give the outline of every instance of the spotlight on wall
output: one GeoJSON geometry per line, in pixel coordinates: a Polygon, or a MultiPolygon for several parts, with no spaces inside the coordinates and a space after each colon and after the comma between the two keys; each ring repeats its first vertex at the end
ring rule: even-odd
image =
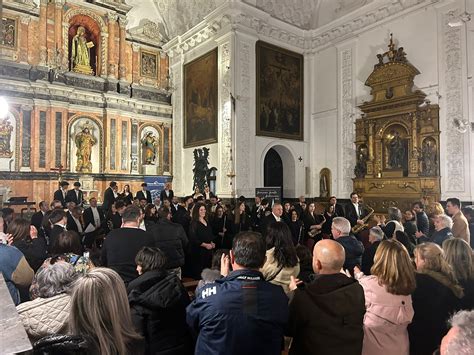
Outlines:
{"type": "Polygon", "coordinates": [[[9,110],[9,106],[7,100],[2,96],[0,96],[0,119],[5,119],[3,118],[7,117],[9,110]]]}

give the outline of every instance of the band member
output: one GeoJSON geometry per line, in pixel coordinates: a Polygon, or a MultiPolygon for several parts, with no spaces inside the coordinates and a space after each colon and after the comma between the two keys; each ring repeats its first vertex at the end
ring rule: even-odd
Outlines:
{"type": "Polygon", "coordinates": [[[345,216],[349,221],[353,228],[356,224],[363,225],[364,223],[363,219],[368,213],[364,206],[360,203],[358,194],[356,192],[352,192],[350,196],[351,202],[346,207],[345,216]]]}
{"type": "Polygon", "coordinates": [[[337,199],[336,196],[331,196],[329,200],[329,205],[335,206],[333,211],[334,215],[333,217],[345,217],[345,212],[343,206],[337,203],[337,199]]]}

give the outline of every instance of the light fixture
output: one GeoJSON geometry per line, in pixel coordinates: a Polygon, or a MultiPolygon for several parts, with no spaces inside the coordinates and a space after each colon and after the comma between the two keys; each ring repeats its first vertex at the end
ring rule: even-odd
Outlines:
{"type": "Polygon", "coordinates": [[[4,96],[0,96],[0,119],[3,119],[7,117],[9,110],[9,106],[7,101],[4,96]]]}

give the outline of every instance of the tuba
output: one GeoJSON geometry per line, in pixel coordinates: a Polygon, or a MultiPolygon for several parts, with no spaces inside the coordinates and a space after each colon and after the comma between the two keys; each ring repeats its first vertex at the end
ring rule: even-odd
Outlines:
{"type": "Polygon", "coordinates": [[[365,223],[361,224],[356,224],[351,230],[353,234],[357,234],[364,229],[368,227],[368,224],[366,223],[372,215],[374,213],[374,209],[370,208],[372,207],[367,206],[370,211],[362,220],[365,223]]]}

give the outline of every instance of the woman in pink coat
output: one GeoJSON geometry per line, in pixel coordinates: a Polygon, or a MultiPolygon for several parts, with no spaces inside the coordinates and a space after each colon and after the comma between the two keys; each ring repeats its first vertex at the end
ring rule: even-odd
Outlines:
{"type": "Polygon", "coordinates": [[[374,258],[374,264],[371,269],[371,276],[364,276],[356,266],[354,270],[355,276],[359,281],[364,290],[366,309],[364,320],[364,328],[363,355],[409,355],[409,341],[407,327],[411,322],[414,315],[411,296],[416,286],[415,277],[415,271],[407,250],[400,242],[393,239],[380,242],[374,258]]]}

